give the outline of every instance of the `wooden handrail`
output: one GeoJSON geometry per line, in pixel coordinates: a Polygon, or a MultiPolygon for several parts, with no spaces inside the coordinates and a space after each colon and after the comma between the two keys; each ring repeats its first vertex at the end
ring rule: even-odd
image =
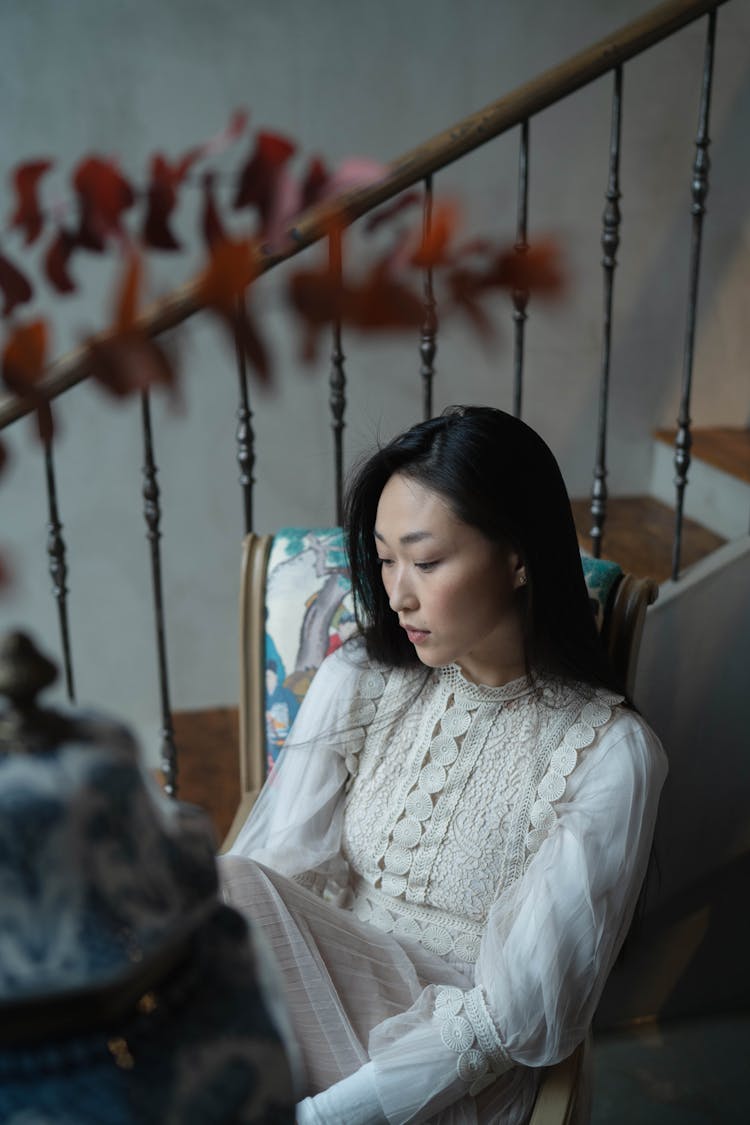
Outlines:
{"type": "MultiPolygon", "coordinates": [[[[388,175],[374,184],[342,194],[335,199],[302,212],[288,232],[287,246],[277,252],[258,251],[258,270],[261,274],[326,236],[332,213],[342,214],[347,225],[432,174],[599,77],[726,2],[722,0],[668,0],[650,12],[452,126],[390,163],[388,175]]],[[[191,281],[151,306],[139,318],[137,328],[153,337],[180,324],[202,308],[197,281],[191,281]]],[[[90,376],[93,364],[90,350],[84,346],[63,356],[48,368],[36,388],[51,399],[90,376]]],[[[0,430],[32,411],[29,401],[8,395],[0,401],[0,430]]],[[[96,338],[105,341],[107,332],[96,338]]]]}

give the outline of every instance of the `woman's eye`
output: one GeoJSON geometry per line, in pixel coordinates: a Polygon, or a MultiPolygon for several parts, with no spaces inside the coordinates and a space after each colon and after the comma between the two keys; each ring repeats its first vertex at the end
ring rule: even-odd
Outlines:
{"type": "Polygon", "coordinates": [[[380,557],[378,557],[378,561],[381,567],[391,565],[392,560],[380,557]]]}
{"type": "Polygon", "coordinates": [[[435,568],[438,564],[438,560],[433,560],[435,561],[415,563],[416,568],[422,571],[430,571],[435,568]]]}

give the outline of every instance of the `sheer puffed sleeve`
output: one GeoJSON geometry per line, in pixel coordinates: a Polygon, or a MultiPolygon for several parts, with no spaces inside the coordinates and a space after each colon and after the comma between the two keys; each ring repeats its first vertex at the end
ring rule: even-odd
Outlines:
{"type": "Polygon", "coordinates": [[[309,885],[323,885],[329,878],[338,881],[345,877],[345,864],[340,854],[344,787],[349,776],[356,768],[355,758],[364,741],[365,732],[376,711],[376,701],[383,689],[384,675],[368,665],[362,644],[355,642],[344,645],[322,663],[309,688],[275,768],[229,852],[247,856],[287,876],[299,877],[309,885]]]}
{"type": "Polygon", "coordinates": [[[473,990],[428,986],[411,1009],[373,1028],[369,1046],[378,1101],[391,1125],[424,1121],[466,1094],[475,1095],[515,1064],[536,1067],[554,1063],[571,1052],[586,1033],[602,989],[627,930],[648,861],[659,795],[667,769],[659,741],[637,715],[622,710],[581,754],[555,806],[556,819],[521,877],[501,894],[492,907],[478,957],[473,990]]]}

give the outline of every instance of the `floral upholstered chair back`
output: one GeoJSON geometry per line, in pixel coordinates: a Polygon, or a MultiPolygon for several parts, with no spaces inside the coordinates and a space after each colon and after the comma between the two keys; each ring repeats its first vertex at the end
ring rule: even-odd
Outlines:
{"type": "Polygon", "coordinates": [[[350,576],[341,528],[315,529],[287,528],[274,535],[269,557],[266,584],[265,667],[265,720],[267,769],[272,768],[312,678],[323,660],[356,631],[350,576]]]}

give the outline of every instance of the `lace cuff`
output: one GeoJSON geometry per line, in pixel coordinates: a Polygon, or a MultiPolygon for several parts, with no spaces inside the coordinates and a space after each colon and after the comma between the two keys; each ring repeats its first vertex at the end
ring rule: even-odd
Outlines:
{"type": "Polygon", "coordinates": [[[465,992],[458,988],[438,985],[435,1003],[435,1018],[439,1023],[442,1042],[458,1054],[457,1067],[458,1076],[468,1085],[468,1093],[474,1097],[513,1065],[500,1039],[487,1007],[481,987],[465,992]]]}

